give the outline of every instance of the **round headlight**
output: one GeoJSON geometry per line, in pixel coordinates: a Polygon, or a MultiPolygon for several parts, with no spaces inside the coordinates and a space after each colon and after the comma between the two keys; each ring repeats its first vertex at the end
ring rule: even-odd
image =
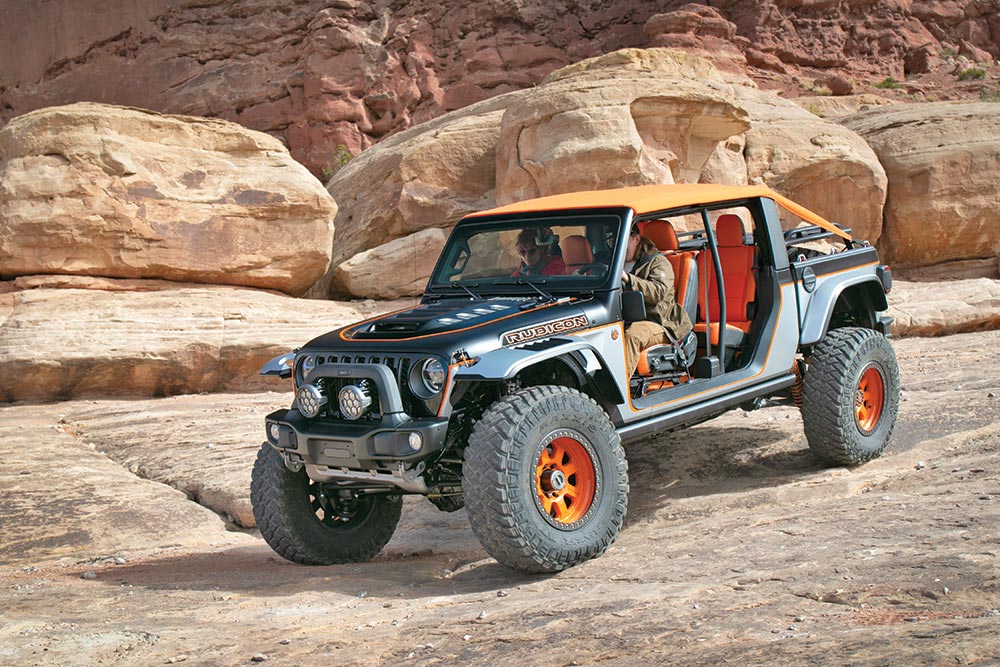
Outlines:
{"type": "Polygon", "coordinates": [[[429,358],[422,363],[421,372],[421,378],[426,388],[432,393],[437,393],[443,388],[446,377],[446,372],[442,363],[438,360],[434,358],[429,358]]]}
{"type": "Polygon", "coordinates": [[[301,361],[301,373],[303,382],[307,378],[309,374],[316,366],[316,359],[311,355],[305,355],[301,361]]]}
{"type": "Polygon", "coordinates": [[[317,416],[328,400],[319,388],[313,385],[307,384],[300,387],[296,393],[296,402],[298,410],[305,416],[309,418],[313,418],[317,416]]]}
{"type": "Polygon", "coordinates": [[[373,403],[368,381],[363,380],[357,385],[348,385],[342,388],[338,395],[341,413],[346,419],[353,420],[358,419],[366,414],[373,403]]]}

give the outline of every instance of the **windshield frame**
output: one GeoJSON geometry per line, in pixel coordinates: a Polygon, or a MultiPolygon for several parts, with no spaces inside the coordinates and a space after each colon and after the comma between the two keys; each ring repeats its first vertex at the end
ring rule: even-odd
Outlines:
{"type": "Polygon", "coordinates": [[[611,208],[578,209],[497,215],[462,219],[452,231],[435,264],[424,291],[424,298],[439,298],[452,295],[468,297],[466,287],[482,297],[501,296],[539,296],[533,285],[541,286],[545,292],[557,295],[569,295],[588,294],[615,289],[620,286],[620,277],[623,265],[622,251],[634,214],[631,208],[615,207],[611,208]],[[521,225],[538,226],[550,221],[552,227],[565,226],[570,219],[595,221],[604,218],[612,231],[608,238],[614,241],[608,263],[608,269],[601,279],[588,282],[562,279],[570,276],[514,275],[494,276],[480,280],[474,279],[453,281],[441,280],[447,273],[455,244],[479,234],[495,231],[511,231],[521,225]]]}

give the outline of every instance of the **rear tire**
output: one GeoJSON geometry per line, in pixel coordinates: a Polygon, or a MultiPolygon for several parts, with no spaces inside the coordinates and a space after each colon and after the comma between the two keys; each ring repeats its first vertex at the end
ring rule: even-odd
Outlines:
{"type": "Polygon", "coordinates": [[[818,458],[829,463],[851,466],[863,463],[879,456],[887,445],[897,418],[900,380],[897,361],[892,347],[884,336],[870,329],[847,327],[829,331],[824,339],[815,345],[803,382],[802,413],[804,428],[809,447],[818,458]]]}
{"type": "Polygon", "coordinates": [[[559,386],[537,386],[509,395],[491,406],[476,425],[466,449],[463,470],[463,487],[470,524],[486,551],[500,563],[515,570],[532,573],[555,572],[603,554],[619,534],[626,511],[628,491],[627,464],[619,437],[607,416],[593,400],[575,390],[559,386]]]}
{"type": "Polygon", "coordinates": [[[281,455],[267,443],[261,446],[252,473],[250,497],[257,526],[268,545],[282,557],[294,562],[310,565],[324,565],[366,561],[379,552],[391,538],[401,514],[402,500],[399,495],[359,494],[355,497],[344,498],[334,485],[316,483],[309,479],[304,470],[294,472],[288,469],[281,455]]]}

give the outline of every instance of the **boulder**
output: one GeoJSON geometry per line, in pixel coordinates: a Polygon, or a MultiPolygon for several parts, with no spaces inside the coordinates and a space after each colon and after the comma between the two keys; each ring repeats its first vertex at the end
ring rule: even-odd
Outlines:
{"type": "Polygon", "coordinates": [[[279,389],[278,379],[259,376],[259,368],[268,360],[326,332],[363,318],[358,309],[342,303],[295,299],[280,294],[233,287],[171,287],[165,282],[158,291],[135,291],[127,283],[120,292],[105,289],[37,288],[0,294],[0,401],[40,401],[63,400],[81,396],[114,396],[143,397],[228,390],[279,389]]]}
{"type": "MultiPolygon", "coordinates": [[[[332,178],[327,187],[337,202],[336,233],[330,269],[310,292],[310,296],[325,298],[333,294],[353,294],[350,286],[335,280],[338,265],[359,253],[428,228],[451,228],[464,214],[493,206],[496,168],[495,154],[501,117],[518,94],[510,94],[489,99],[401,132],[368,149],[352,160],[332,178]]],[[[352,271],[339,274],[346,278],[352,271]]]]}
{"type": "Polygon", "coordinates": [[[818,117],[772,93],[761,91],[743,76],[720,71],[704,59],[671,49],[627,49],[573,65],[553,73],[543,85],[524,93],[505,113],[498,150],[497,199],[499,204],[555,193],[643,184],[680,182],[763,183],[818,213],[854,229],[856,235],[876,242],[881,232],[881,215],[887,180],[875,154],[860,137],[844,127],[818,117]]]}
{"type": "Polygon", "coordinates": [[[1000,244],[1000,195],[996,177],[1000,169],[1000,105],[988,103],[934,103],[896,105],[871,110],[839,120],[843,125],[860,134],[872,147],[884,166],[891,185],[885,211],[885,238],[881,244],[886,259],[899,267],[929,265],[952,260],[996,257],[1000,244]]]}
{"type": "Polygon", "coordinates": [[[893,334],[899,336],[939,336],[977,331],[1000,329],[1000,280],[983,277],[939,282],[917,282],[895,281],[889,297],[889,315],[895,318],[892,329],[893,334]]]}
{"type": "Polygon", "coordinates": [[[84,103],[38,110],[15,119],[0,130],[0,277],[36,274],[68,274],[240,285],[279,290],[298,296],[323,275],[329,260],[336,204],[320,184],[276,139],[225,121],[163,115],[137,109],[84,103]]]}
{"type": "MultiPolygon", "coordinates": [[[[745,155],[748,181],[766,185],[818,214],[852,229],[854,236],[875,243],[882,234],[882,212],[887,186],[886,175],[875,154],[862,138],[845,127],[824,119],[772,93],[740,87],[735,89],[739,105],[745,110],[751,126],[746,135],[745,155]]],[[[793,226],[798,220],[789,217],[786,224],[793,226]]]]}
{"type": "Polygon", "coordinates": [[[439,228],[430,228],[360,253],[338,266],[334,280],[352,295],[377,299],[392,299],[420,294],[423,290],[437,259],[447,240],[447,233],[439,228]]]}
{"type": "Polygon", "coordinates": [[[748,129],[746,112],[735,103],[733,79],[749,87],[753,83],[741,76],[723,74],[706,60],[672,49],[656,48],[644,50],[628,49],[587,60],[555,72],[542,85],[523,94],[504,114],[497,154],[497,200],[499,204],[564,192],[658,183],[696,182],[719,143],[748,129]]]}

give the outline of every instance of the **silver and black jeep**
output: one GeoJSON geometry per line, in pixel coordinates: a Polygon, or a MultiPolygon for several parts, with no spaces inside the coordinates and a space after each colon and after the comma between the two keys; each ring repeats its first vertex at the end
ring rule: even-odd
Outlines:
{"type": "Polygon", "coordinates": [[[422,494],[443,511],[467,510],[471,526],[488,553],[506,566],[528,572],[557,571],[602,554],[620,533],[630,485],[622,443],[697,423],[737,407],[755,409],[764,400],[800,405],[808,444],[817,457],[833,464],[856,465],[879,455],[888,442],[897,414],[899,375],[894,353],[887,340],[891,320],[883,315],[892,276],[873,248],[847,231],[761,186],[667,185],[567,194],[532,200],[467,216],[455,228],[416,307],[347,326],[314,339],[293,353],[273,360],[261,371],[294,380],[293,406],[266,417],[266,438],[254,467],[250,498],[263,539],[280,555],[298,563],[323,564],[363,561],[377,554],[393,535],[405,494],[422,494]],[[635,225],[660,249],[675,270],[675,296],[696,326],[691,335],[643,351],[636,373],[628,377],[623,343],[626,326],[646,317],[642,295],[622,287],[627,238],[635,225]],[[545,242],[560,269],[538,276],[522,271],[513,246],[525,233],[545,242]]]}

